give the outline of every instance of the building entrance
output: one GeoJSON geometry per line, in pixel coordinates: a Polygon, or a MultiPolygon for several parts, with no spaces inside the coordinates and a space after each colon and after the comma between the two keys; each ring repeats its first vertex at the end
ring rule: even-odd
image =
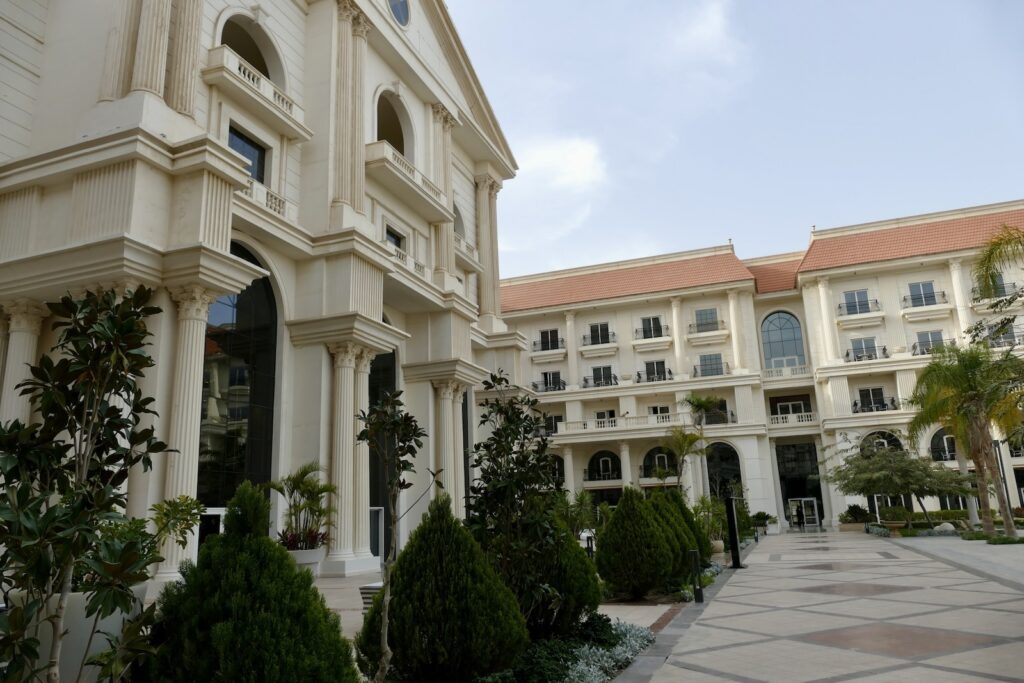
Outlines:
{"type": "Polygon", "coordinates": [[[807,515],[812,510],[814,514],[814,526],[820,525],[820,512],[823,507],[815,444],[806,442],[802,443],[776,444],[776,449],[781,496],[786,503],[785,513],[791,526],[797,522],[793,516],[793,501],[814,501],[813,509],[810,505],[804,505],[805,525],[811,524],[807,515]]]}
{"type": "Polygon", "coordinates": [[[808,529],[818,528],[821,524],[818,505],[818,500],[815,498],[792,498],[788,500],[787,511],[791,528],[799,528],[799,521],[802,515],[803,523],[803,528],[808,529]]]}

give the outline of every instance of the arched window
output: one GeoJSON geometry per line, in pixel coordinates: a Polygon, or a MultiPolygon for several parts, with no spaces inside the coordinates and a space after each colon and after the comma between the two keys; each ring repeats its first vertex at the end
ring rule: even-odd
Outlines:
{"type": "Polygon", "coordinates": [[[943,428],[935,432],[931,439],[930,448],[931,457],[935,461],[950,461],[956,459],[956,449],[955,438],[943,428]]]}
{"type": "Polygon", "coordinates": [[[791,314],[783,311],[777,311],[767,316],[762,323],[762,341],[766,367],[771,368],[793,367],[806,365],[801,327],[799,320],[791,314]]]}
{"type": "Polygon", "coordinates": [[[243,15],[236,15],[226,21],[221,32],[220,43],[227,46],[249,65],[280,88],[284,89],[284,68],[271,39],[255,21],[243,15]]]}
{"type": "Polygon", "coordinates": [[[413,148],[411,136],[411,125],[406,111],[395,95],[389,92],[385,92],[378,98],[377,111],[376,140],[386,140],[392,147],[409,160],[413,161],[413,148]]]}
{"type": "Polygon", "coordinates": [[[642,477],[676,476],[677,457],[673,451],[658,446],[649,450],[646,454],[643,463],[642,477]]]}
{"type": "Polygon", "coordinates": [[[591,481],[604,481],[621,479],[621,463],[618,455],[610,451],[602,450],[594,454],[590,459],[587,471],[587,479],[591,481]]]}
{"type": "Polygon", "coordinates": [[[465,228],[461,214],[457,205],[454,208],[454,232],[460,236],[465,237],[465,228]]]}
{"type": "Polygon", "coordinates": [[[738,454],[732,446],[726,443],[718,442],[708,445],[706,452],[709,488],[712,496],[723,498],[732,495],[742,495],[742,481],[741,468],[738,454]]]}
{"type": "MultiPolygon", "coordinates": [[[[277,310],[269,276],[254,281],[240,293],[220,297],[210,307],[205,341],[202,416],[199,435],[198,498],[211,512],[202,522],[200,536],[218,532],[219,518],[215,509],[224,508],[240,483],[245,480],[260,483],[270,480],[273,443],[274,408],[276,373],[277,310]]],[[[232,254],[256,265],[261,265],[252,253],[234,242],[231,248],[232,254]]]]}
{"type": "Polygon", "coordinates": [[[898,450],[903,449],[903,445],[897,436],[887,431],[875,431],[865,436],[861,441],[862,447],[869,446],[877,449],[888,448],[898,450]]]}

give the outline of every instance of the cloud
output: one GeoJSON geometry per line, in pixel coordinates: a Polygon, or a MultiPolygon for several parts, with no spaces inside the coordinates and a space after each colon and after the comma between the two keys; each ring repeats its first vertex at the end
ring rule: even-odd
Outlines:
{"type": "Polygon", "coordinates": [[[542,179],[544,185],[556,189],[582,193],[588,192],[604,183],[607,178],[607,171],[600,147],[596,141],[588,138],[574,137],[566,138],[541,140],[526,144],[519,156],[521,176],[528,176],[533,179],[542,179]]]}
{"type": "Polygon", "coordinates": [[[669,39],[667,43],[673,56],[681,62],[700,67],[735,67],[744,61],[748,47],[735,35],[730,19],[731,5],[730,0],[702,0],[695,6],[684,6],[669,27],[669,39]]]}

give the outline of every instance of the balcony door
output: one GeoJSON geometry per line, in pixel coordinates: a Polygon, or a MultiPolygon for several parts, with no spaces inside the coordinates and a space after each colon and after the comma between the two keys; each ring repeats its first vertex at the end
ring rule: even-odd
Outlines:
{"type": "Polygon", "coordinates": [[[855,360],[860,360],[873,359],[877,358],[877,351],[874,337],[867,337],[863,338],[857,338],[851,339],[851,346],[855,360]]]}
{"type": "Polygon", "coordinates": [[[660,316],[655,316],[651,317],[645,317],[641,319],[641,331],[643,339],[647,339],[658,338],[663,336],[662,322],[660,316]]]}
{"type": "Polygon", "coordinates": [[[560,348],[559,329],[540,330],[540,342],[541,350],[555,350],[560,348]]]}
{"type": "Polygon", "coordinates": [[[881,387],[873,387],[869,388],[863,388],[859,390],[859,398],[861,411],[883,411],[887,408],[884,395],[884,389],[881,387]]]}
{"type": "Polygon", "coordinates": [[[870,308],[867,289],[862,289],[844,292],[844,302],[847,315],[850,315],[865,313],[869,312],[870,308]]]}
{"type": "Polygon", "coordinates": [[[909,287],[912,307],[935,305],[937,300],[934,288],[934,283],[931,281],[923,282],[911,283],[909,287]]]}
{"type": "Polygon", "coordinates": [[[658,361],[649,361],[645,363],[645,373],[647,381],[661,381],[666,379],[666,370],[665,363],[662,359],[658,361]]]}
{"type": "Polygon", "coordinates": [[[560,388],[561,382],[560,371],[547,371],[542,373],[542,381],[545,388],[547,390],[560,388]]]}
{"type": "Polygon", "coordinates": [[[616,424],[616,410],[604,410],[602,411],[596,411],[595,418],[596,416],[596,428],[603,428],[614,427],[616,424]]]}
{"type": "Polygon", "coordinates": [[[592,368],[592,376],[594,387],[610,386],[614,384],[613,374],[611,366],[601,366],[592,368]]]}

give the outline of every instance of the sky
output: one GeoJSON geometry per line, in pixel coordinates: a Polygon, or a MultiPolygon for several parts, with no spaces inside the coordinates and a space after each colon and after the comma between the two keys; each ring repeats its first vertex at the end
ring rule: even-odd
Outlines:
{"type": "Polygon", "coordinates": [[[498,199],[501,276],[506,277],[724,244],[732,240],[741,259],[806,249],[812,225],[819,229],[1024,198],[1024,48],[1024,3],[1013,0],[859,0],[855,2],[790,0],[446,0],[453,19],[519,165],[517,178],[507,181],[498,199]]]}

